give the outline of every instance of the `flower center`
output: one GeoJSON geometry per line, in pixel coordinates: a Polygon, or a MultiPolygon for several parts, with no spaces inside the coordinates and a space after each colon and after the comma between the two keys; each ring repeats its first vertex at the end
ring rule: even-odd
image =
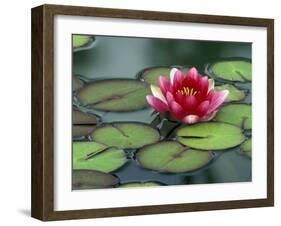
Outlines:
{"type": "Polygon", "coordinates": [[[187,87],[183,87],[182,89],[177,90],[177,93],[181,93],[182,95],[189,96],[194,96],[199,92],[197,91],[192,88],[187,87]]]}

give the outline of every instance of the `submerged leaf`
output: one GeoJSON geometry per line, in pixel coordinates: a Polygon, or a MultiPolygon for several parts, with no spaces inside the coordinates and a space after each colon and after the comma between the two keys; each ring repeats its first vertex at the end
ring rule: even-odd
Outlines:
{"type": "Polygon", "coordinates": [[[162,142],[143,147],[143,148],[138,151],[136,157],[137,160],[143,168],[145,168],[162,172],[177,173],[187,172],[195,170],[200,168],[204,166],[209,163],[213,156],[212,152],[201,151],[192,149],[185,147],[177,142],[171,141],[165,141],[167,142],[162,142]]]}
{"type": "Polygon", "coordinates": [[[110,80],[105,80],[93,82],[85,86],[80,90],[78,94],[78,98],[82,105],[95,109],[105,111],[125,112],[126,111],[134,111],[142,109],[148,107],[146,99],[146,95],[150,94],[150,90],[148,86],[144,83],[136,80],[128,79],[108,79],[110,80]]]}
{"type": "Polygon", "coordinates": [[[105,146],[107,145],[100,144],[96,142],[73,142],[73,169],[81,169],[96,170],[104,172],[110,172],[115,170],[119,168],[125,164],[127,160],[125,152],[123,150],[105,146]]]}
{"type": "Polygon", "coordinates": [[[112,187],[119,183],[119,179],[116,177],[110,174],[93,170],[73,170],[72,179],[72,187],[74,190],[77,189],[90,189],[103,188],[107,188],[112,187]]]}
{"type": "Polygon", "coordinates": [[[111,146],[125,149],[129,149],[138,148],[151,143],[157,142],[160,138],[159,132],[155,129],[146,124],[135,122],[118,122],[112,123],[105,124],[95,130],[92,134],[93,139],[98,142],[111,146]]]}
{"type": "Polygon", "coordinates": [[[243,135],[242,130],[238,127],[229,124],[223,123],[209,122],[204,123],[200,123],[189,126],[182,127],[176,131],[177,139],[179,142],[189,147],[198,149],[207,150],[222,150],[234,147],[240,144],[245,140],[245,136],[243,135]]]}
{"type": "Polygon", "coordinates": [[[244,129],[251,129],[252,127],[252,109],[251,105],[245,104],[230,104],[221,108],[217,114],[215,118],[216,121],[229,123],[240,127],[244,129]]]}
{"type": "Polygon", "coordinates": [[[216,86],[215,89],[217,91],[228,90],[229,92],[228,96],[227,97],[226,102],[239,101],[244,99],[245,97],[245,91],[237,89],[235,86],[228,84],[224,84],[226,85],[216,86]]]}
{"type": "Polygon", "coordinates": [[[250,62],[241,60],[230,60],[226,61],[223,61],[217,62],[211,65],[210,69],[212,73],[213,74],[217,77],[226,80],[243,82],[246,81],[251,81],[252,79],[252,65],[250,62]]]}

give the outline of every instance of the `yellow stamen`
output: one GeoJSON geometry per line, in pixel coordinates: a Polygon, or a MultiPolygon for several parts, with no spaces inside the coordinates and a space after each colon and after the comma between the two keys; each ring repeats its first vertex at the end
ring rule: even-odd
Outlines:
{"type": "Polygon", "coordinates": [[[193,89],[195,88],[191,88],[191,89],[188,87],[182,87],[184,88],[179,90],[176,92],[186,96],[194,96],[199,92],[193,89]]]}

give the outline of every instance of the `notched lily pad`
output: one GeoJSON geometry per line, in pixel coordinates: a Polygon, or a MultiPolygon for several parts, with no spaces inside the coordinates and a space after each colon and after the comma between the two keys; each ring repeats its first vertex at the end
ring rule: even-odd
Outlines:
{"type": "Polygon", "coordinates": [[[241,146],[241,149],[242,153],[249,157],[250,159],[252,156],[252,139],[250,139],[246,140],[241,146]]]}
{"type": "MultiPolygon", "coordinates": [[[[144,70],[140,72],[140,79],[149,84],[156,85],[154,86],[159,86],[159,77],[162,76],[167,77],[165,78],[169,79],[170,71],[173,67],[161,66],[159,67],[155,67],[144,69],[144,70]]],[[[189,68],[188,67],[184,67],[178,66],[176,67],[181,70],[181,71],[184,75],[188,72],[189,68]]]]}
{"type": "Polygon", "coordinates": [[[109,147],[105,145],[94,142],[73,142],[73,169],[80,169],[97,170],[103,172],[111,172],[119,168],[125,164],[127,160],[125,152],[121,149],[109,147]]]}
{"type": "Polygon", "coordinates": [[[246,95],[245,96],[245,92],[244,90],[240,90],[238,89],[234,86],[229,84],[224,84],[226,85],[217,86],[216,85],[215,90],[220,91],[224,90],[228,90],[229,92],[228,96],[227,97],[226,102],[230,102],[243,100],[244,99],[246,95]]]}
{"type": "Polygon", "coordinates": [[[91,37],[87,35],[72,35],[72,44],[73,48],[76,48],[84,46],[90,42],[91,41],[91,37]]]}
{"type": "Polygon", "coordinates": [[[170,67],[152,67],[154,68],[149,68],[142,71],[140,77],[142,80],[149,84],[153,84],[154,85],[159,86],[159,77],[162,76],[167,77],[165,78],[169,79],[170,69],[170,67]]]}
{"type": "Polygon", "coordinates": [[[136,122],[117,122],[115,123],[111,123],[105,124],[95,130],[92,134],[92,138],[97,142],[102,143],[108,146],[116,147],[124,149],[130,149],[139,148],[145,145],[157,142],[160,138],[159,131],[145,124],[136,122]]]}
{"type": "Polygon", "coordinates": [[[72,189],[90,189],[103,188],[107,188],[114,187],[115,185],[119,183],[119,179],[116,177],[110,174],[94,170],[73,170],[72,173],[72,189]]]}
{"type": "Polygon", "coordinates": [[[150,94],[150,90],[146,83],[131,79],[111,79],[107,80],[104,80],[93,82],[85,86],[79,91],[77,96],[81,104],[87,107],[103,111],[110,111],[119,112],[134,111],[142,109],[148,107],[146,99],[146,95],[150,94]]]}
{"type": "Polygon", "coordinates": [[[223,61],[217,62],[211,65],[209,69],[213,75],[221,79],[232,81],[236,81],[240,82],[251,81],[252,79],[252,65],[250,62],[241,60],[225,60],[227,61],[223,61]]]}
{"type": "Polygon", "coordinates": [[[140,187],[149,187],[160,186],[164,185],[158,182],[155,182],[151,181],[149,182],[138,182],[130,183],[122,184],[118,187],[123,188],[129,188],[134,187],[132,188],[137,187],[135,188],[140,187]]]}
{"type": "Polygon", "coordinates": [[[216,121],[229,123],[240,127],[244,129],[251,129],[252,127],[252,109],[251,105],[245,104],[230,104],[221,108],[218,112],[215,118],[216,121]]]}
{"type": "Polygon", "coordinates": [[[192,171],[196,170],[206,165],[212,160],[213,156],[213,152],[202,151],[191,149],[182,145],[177,142],[171,141],[166,141],[146,146],[139,150],[136,155],[136,159],[143,168],[149,169],[161,172],[174,173],[180,173],[192,171]]]}
{"type": "Polygon", "coordinates": [[[177,141],[189,147],[198,149],[203,150],[222,150],[234,147],[240,144],[245,140],[245,136],[243,135],[242,131],[239,127],[224,123],[210,122],[200,123],[188,126],[183,127],[177,130],[176,133],[177,137],[177,141]]]}

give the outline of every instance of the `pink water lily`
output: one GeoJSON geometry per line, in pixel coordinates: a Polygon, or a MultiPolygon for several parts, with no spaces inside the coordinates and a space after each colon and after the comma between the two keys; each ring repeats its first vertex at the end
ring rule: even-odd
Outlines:
{"type": "Polygon", "coordinates": [[[208,121],[212,119],[225,100],[228,94],[228,90],[218,91],[214,91],[214,80],[210,79],[206,76],[201,76],[194,67],[188,71],[186,75],[183,75],[180,70],[173,68],[170,72],[170,80],[163,76],[160,76],[159,81],[159,87],[157,86],[151,85],[151,90],[153,95],[149,95],[146,97],[148,102],[154,109],[160,113],[169,113],[169,118],[188,124],[196,123],[202,121],[208,121]]]}

